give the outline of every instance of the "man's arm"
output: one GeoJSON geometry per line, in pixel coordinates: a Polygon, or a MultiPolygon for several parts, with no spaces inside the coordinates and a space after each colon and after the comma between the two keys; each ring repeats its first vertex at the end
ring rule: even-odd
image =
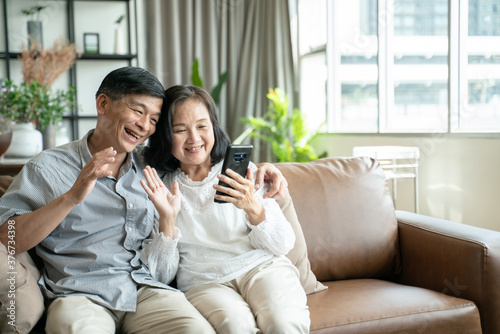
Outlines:
{"type": "Polygon", "coordinates": [[[73,186],[64,194],[42,207],[36,210],[26,214],[9,218],[4,224],[0,226],[0,242],[7,247],[10,241],[15,240],[15,252],[20,253],[28,250],[46,238],[63,220],[75,206],[83,201],[93,189],[97,178],[110,175],[112,171],[108,171],[108,165],[114,161],[116,153],[112,148],[108,148],[94,155],[90,161],[84,166],[73,186]],[[15,226],[10,228],[10,235],[9,232],[9,226],[15,226]],[[11,231],[15,231],[14,235],[11,231]]]}
{"type": "Polygon", "coordinates": [[[288,183],[282,174],[279,169],[272,164],[268,163],[261,163],[257,165],[258,169],[256,177],[256,181],[255,186],[257,190],[262,186],[265,180],[272,183],[272,187],[264,196],[264,198],[268,198],[283,199],[286,193],[288,187],[288,183]]]}

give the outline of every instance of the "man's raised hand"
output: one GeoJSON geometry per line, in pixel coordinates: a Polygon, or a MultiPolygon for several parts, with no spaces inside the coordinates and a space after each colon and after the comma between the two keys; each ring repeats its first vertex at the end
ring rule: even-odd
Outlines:
{"type": "Polygon", "coordinates": [[[83,168],[74,184],[67,194],[75,204],[75,205],[84,201],[84,200],[93,189],[98,178],[112,175],[112,171],[108,169],[110,164],[114,162],[117,152],[111,147],[109,147],[93,155],[93,156],[83,168]]]}

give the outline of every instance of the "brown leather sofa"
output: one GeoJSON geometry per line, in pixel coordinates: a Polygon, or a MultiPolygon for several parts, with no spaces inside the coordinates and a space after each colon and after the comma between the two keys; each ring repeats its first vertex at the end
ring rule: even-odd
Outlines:
{"type": "Polygon", "coordinates": [[[377,161],[365,157],[357,158],[330,158],[307,163],[281,163],[277,165],[289,182],[289,189],[305,238],[311,268],[316,276],[329,289],[307,295],[311,314],[311,333],[455,333],[479,333],[500,334],[500,233],[407,212],[395,211],[383,172],[377,161]]]}
{"type": "MultiPolygon", "coordinates": [[[[289,189],[293,204],[289,198],[279,202],[294,227],[297,238],[296,245],[289,255],[301,271],[303,284],[306,288],[311,316],[311,333],[433,333],[479,333],[500,334],[500,233],[406,212],[395,212],[383,172],[377,161],[364,157],[353,158],[329,158],[307,163],[281,163],[277,165],[289,182],[289,189]]],[[[21,308],[34,310],[35,301],[18,301],[18,324],[21,325],[21,308]]],[[[39,320],[41,309],[26,320],[39,320]]],[[[26,282],[22,281],[17,289],[19,296],[26,282]]],[[[3,183],[0,177],[0,192],[3,183]]]]}

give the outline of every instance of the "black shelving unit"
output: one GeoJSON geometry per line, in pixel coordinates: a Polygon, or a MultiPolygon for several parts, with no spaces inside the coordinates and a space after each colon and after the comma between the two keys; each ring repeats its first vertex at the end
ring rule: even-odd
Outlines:
{"type": "MultiPolygon", "coordinates": [[[[69,83],[78,89],[77,80],[77,65],[79,61],[90,61],[94,60],[107,61],[127,61],[129,66],[138,65],[138,53],[137,0],[54,0],[52,1],[65,2],[66,5],[65,12],[67,19],[67,26],[66,37],[71,43],[75,43],[75,17],[77,14],[75,11],[75,3],[82,2],[117,3],[116,2],[126,3],[127,30],[128,42],[128,49],[126,54],[115,54],[111,53],[97,54],[90,54],[84,53],[77,59],[75,63],[69,71],[69,83]]],[[[7,78],[11,78],[11,70],[12,64],[11,60],[19,58],[20,52],[11,52],[11,48],[9,44],[9,24],[12,24],[9,19],[8,10],[9,5],[20,0],[0,0],[3,14],[3,32],[5,40],[5,49],[0,51],[0,60],[3,60],[5,64],[5,73],[7,78]]],[[[73,140],[80,138],[79,127],[79,120],[97,119],[97,116],[84,115],[80,115],[78,111],[78,97],[71,114],[63,116],[63,119],[69,121],[73,140]]],[[[35,2],[27,3],[27,7],[37,4],[35,2]]],[[[92,87],[94,90],[98,87],[92,87]]]]}

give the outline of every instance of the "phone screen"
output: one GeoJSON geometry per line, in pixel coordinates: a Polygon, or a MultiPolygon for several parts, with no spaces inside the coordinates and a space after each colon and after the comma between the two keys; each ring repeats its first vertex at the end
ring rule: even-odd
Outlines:
{"type": "MultiPolygon", "coordinates": [[[[225,171],[229,168],[245,178],[246,174],[253,148],[253,145],[229,145],[226,151],[221,174],[227,175],[225,171]]],[[[224,182],[219,181],[220,186],[231,187],[224,182]]],[[[215,202],[220,203],[229,203],[227,202],[214,199],[215,202]]],[[[217,191],[217,194],[227,196],[229,195],[217,191]]]]}

